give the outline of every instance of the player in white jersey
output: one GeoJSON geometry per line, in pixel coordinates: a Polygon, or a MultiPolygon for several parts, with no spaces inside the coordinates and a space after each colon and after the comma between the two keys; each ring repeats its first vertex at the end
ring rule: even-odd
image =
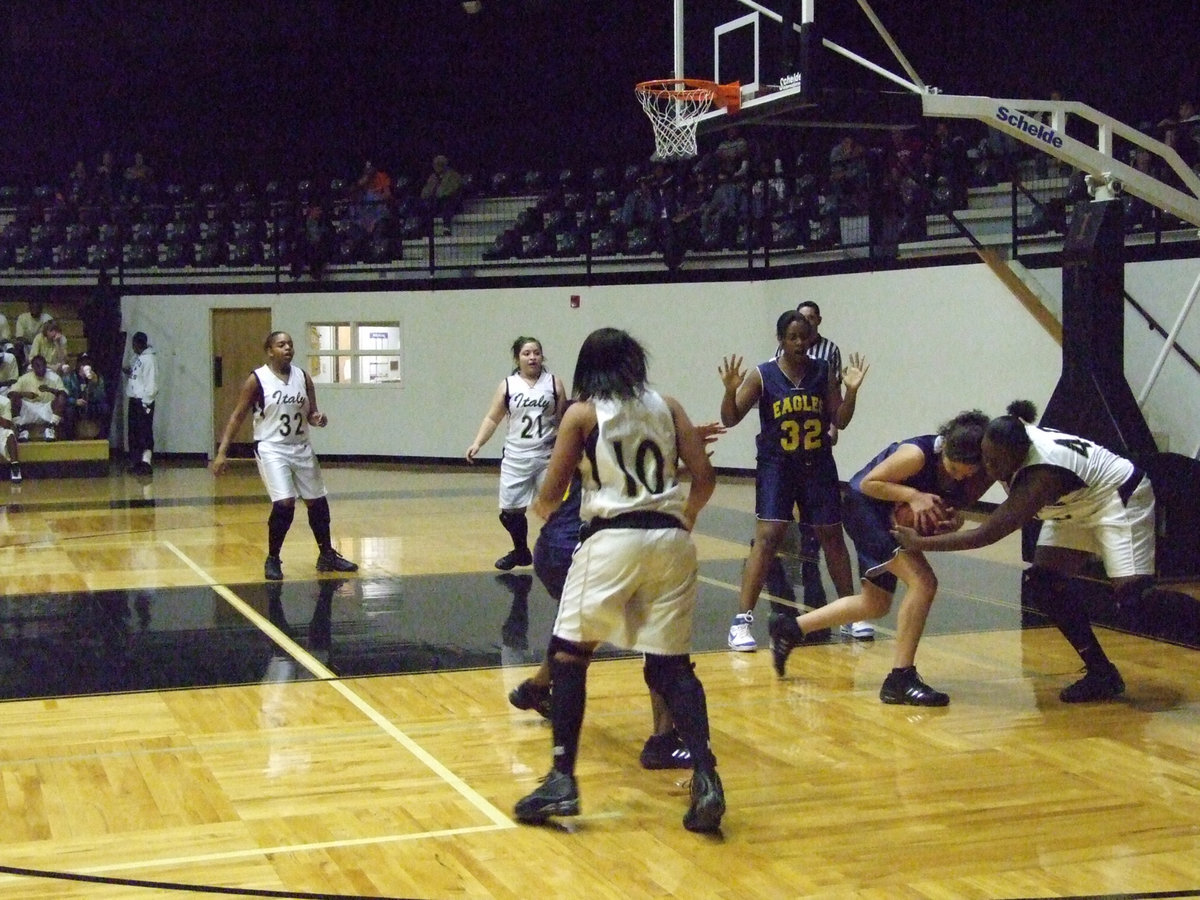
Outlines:
{"type": "Polygon", "coordinates": [[[280,551],[294,517],[297,496],[306,502],[309,523],[319,549],[316,567],[319,572],[354,572],[359,567],[339,554],[332,546],[329,508],[320,468],[310,441],[309,427],[325,427],[328,417],[318,409],[315,388],[310,376],[292,363],[294,348],[290,334],[272,331],[264,343],[268,362],[247,376],[225,429],[211,466],[214,476],[226,471],[229,446],[249,411],[253,410],[255,450],[259,471],[273,504],[268,521],[268,552],[263,569],[266,580],[283,580],[280,551]]]}
{"type": "Polygon", "coordinates": [[[1119,600],[1138,596],[1155,573],[1155,499],[1148,475],[1134,463],[1082,437],[1032,426],[1037,410],[1029,401],[1016,401],[1008,406],[1008,414],[989,422],[981,447],[986,474],[1005,485],[1009,496],[978,528],[924,538],[909,528],[897,528],[897,539],[904,548],[925,551],[969,549],[990,545],[1036,517],[1043,520],[1031,569],[1026,574],[1026,583],[1038,594],[1040,606],[1078,653],[1086,666],[1086,676],[1060,692],[1060,700],[1074,702],[1109,699],[1125,691],[1122,677],[1099,645],[1082,598],[1071,598],[1071,578],[1079,574],[1090,557],[1099,556],[1119,600]]]}
{"type": "Polygon", "coordinates": [[[500,383],[474,440],[465,453],[470,463],[507,416],[508,423],[502,460],[499,495],[500,521],[512,539],[513,549],[496,561],[495,567],[505,571],[532,564],[532,554],[528,544],[527,507],[533,499],[544,476],[561,417],[566,405],[565,389],[559,378],[546,370],[542,345],[535,337],[519,336],[511,346],[515,370],[500,383]]]}
{"type": "Polygon", "coordinates": [[[726,806],[711,747],[705,693],[689,659],[697,583],[697,558],[690,531],[716,485],[703,440],[677,401],[646,388],[646,352],[624,331],[605,327],[589,335],[580,350],[572,387],[577,400],[564,415],[547,474],[532,509],[545,519],[559,506],[574,471],[580,469],[583,532],[565,581],[549,648],[554,767],[541,786],[516,804],[517,819],[538,824],[551,816],[578,815],[581,805],[574,773],[585,704],[588,663],[601,640],[645,653],[644,676],[649,688],[661,695],[692,758],[691,803],[682,823],[691,831],[717,831],[726,806]],[[691,470],[690,488],[685,490],[676,477],[679,459],[691,470]]]}

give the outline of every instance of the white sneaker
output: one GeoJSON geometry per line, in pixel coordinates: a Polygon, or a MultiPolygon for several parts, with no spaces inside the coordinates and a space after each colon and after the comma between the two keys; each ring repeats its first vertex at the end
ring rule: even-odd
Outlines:
{"type": "Polygon", "coordinates": [[[872,639],[875,635],[875,630],[873,626],[870,622],[862,621],[855,622],[841,625],[840,631],[843,635],[847,635],[860,640],[872,639]]]}
{"type": "Polygon", "coordinates": [[[733,618],[728,635],[728,645],[731,650],[742,652],[754,652],[757,648],[757,644],[751,632],[751,625],[753,621],[753,613],[747,612],[736,614],[733,618]]]}
{"type": "Polygon", "coordinates": [[[18,436],[18,441],[23,442],[29,442],[30,436],[28,429],[20,429],[18,436]]]}
{"type": "Polygon", "coordinates": [[[56,440],[56,432],[54,427],[50,426],[46,426],[44,430],[44,440],[49,442],[56,440]]]}

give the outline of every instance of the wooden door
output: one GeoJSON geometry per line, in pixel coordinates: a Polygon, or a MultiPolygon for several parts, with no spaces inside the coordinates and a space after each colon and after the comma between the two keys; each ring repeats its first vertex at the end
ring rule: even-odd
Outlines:
{"type": "MultiPolygon", "coordinates": [[[[229,417],[236,405],[242,384],[249,373],[265,360],[263,342],[272,329],[272,317],[270,308],[212,309],[212,372],[214,399],[214,408],[212,452],[216,449],[229,417]]],[[[250,456],[252,441],[250,417],[246,418],[230,446],[229,456],[250,456]]]]}

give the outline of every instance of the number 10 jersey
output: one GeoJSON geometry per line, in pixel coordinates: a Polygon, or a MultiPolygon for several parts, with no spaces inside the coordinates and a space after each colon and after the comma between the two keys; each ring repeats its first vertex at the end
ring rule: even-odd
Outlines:
{"type": "Polygon", "coordinates": [[[581,516],[585,522],[595,518],[612,518],[628,512],[662,512],[682,519],[686,499],[677,478],[677,446],[673,416],[665,400],[653,390],[645,390],[638,399],[593,399],[598,426],[586,439],[584,458],[581,462],[582,486],[581,516]]]}

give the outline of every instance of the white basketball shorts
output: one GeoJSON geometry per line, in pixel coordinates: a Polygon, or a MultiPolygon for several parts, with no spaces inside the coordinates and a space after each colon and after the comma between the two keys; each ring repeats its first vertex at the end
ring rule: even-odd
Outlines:
{"type": "Polygon", "coordinates": [[[1096,555],[1101,559],[1109,579],[1139,575],[1153,575],[1155,571],[1156,530],[1154,493],[1148,477],[1143,477],[1126,504],[1116,492],[1093,514],[1081,519],[1044,521],[1037,542],[1039,546],[1061,547],[1096,555]]]}
{"type": "Polygon", "coordinates": [[[299,497],[305,500],[312,500],[325,496],[327,492],[316,456],[311,444],[285,444],[263,441],[257,443],[255,452],[260,475],[270,497],[273,502],[299,497]]]}
{"type": "Polygon", "coordinates": [[[579,643],[604,642],[640,652],[664,655],[682,655],[690,652],[697,587],[697,555],[690,533],[681,528],[638,529],[634,528],[609,528],[594,532],[575,551],[562,594],[553,633],[560,638],[579,643]]]}

